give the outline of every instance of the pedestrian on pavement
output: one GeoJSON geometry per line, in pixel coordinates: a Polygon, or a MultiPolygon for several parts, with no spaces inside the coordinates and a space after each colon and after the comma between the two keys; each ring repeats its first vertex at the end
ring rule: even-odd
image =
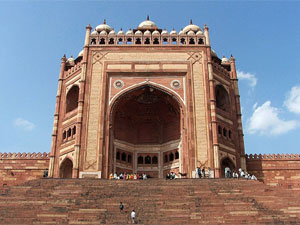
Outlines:
{"type": "Polygon", "coordinates": [[[121,201],[120,203],[120,207],[119,205],[120,211],[121,212],[122,212],[124,208],[123,204],[122,203],[121,201]]]}
{"type": "Polygon", "coordinates": [[[135,222],[135,218],[136,214],[134,210],[132,210],[131,214],[132,224],[136,223],[135,222]]]}

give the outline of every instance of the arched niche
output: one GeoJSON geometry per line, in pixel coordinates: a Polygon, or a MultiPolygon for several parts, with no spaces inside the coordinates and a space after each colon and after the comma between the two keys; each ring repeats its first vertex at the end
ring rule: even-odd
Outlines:
{"type": "Polygon", "coordinates": [[[230,102],[229,99],[229,95],[225,88],[221,85],[220,84],[215,87],[216,104],[216,107],[224,111],[229,111],[230,102]]]}
{"type": "Polygon", "coordinates": [[[225,177],[225,169],[227,172],[228,168],[231,172],[231,175],[233,171],[236,170],[234,162],[228,157],[226,157],[222,159],[220,165],[221,163],[221,177],[225,177]]]}
{"type": "Polygon", "coordinates": [[[74,85],[68,92],[66,98],[66,113],[70,112],[77,108],[78,107],[79,91],[79,87],[76,85],[74,85]]]}
{"type": "Polygon", "coordinates": [[[65,158],[63,162],[61,163],[60,170],[60,178],[72,178],[72,173],[73,165],[72,161],[68,158],[65,158]]]}

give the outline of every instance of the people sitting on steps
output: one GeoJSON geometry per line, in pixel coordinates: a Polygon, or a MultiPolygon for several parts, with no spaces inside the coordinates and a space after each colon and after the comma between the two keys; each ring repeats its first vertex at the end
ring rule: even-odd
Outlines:
{"type": "Polygon", "coordinates": [[[136,173],[125,173],[127,172],[121,173],[119,174],[115,172],[114,175],[112,172],[109,176],[109,180],[114,180],[112,179],[119,180],[146,180],[149,176],[145,173],[140,174],[136,173]]]}

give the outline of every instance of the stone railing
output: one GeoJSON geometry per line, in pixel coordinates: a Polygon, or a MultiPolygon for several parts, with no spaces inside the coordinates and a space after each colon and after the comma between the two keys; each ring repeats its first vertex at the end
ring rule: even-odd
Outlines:
{"type": "Polygon", "coordinates": [[[122,45],[131,46],[176,46],[176,45],[199,46],[199,45],[204,46],[206,43],[205,35],[201,34],[184,35],[174,34],[161,34],[157,32],[156,34],[148,34],[144,33],[134,34],[133,32],[129,34],[115,34],[103,34],[102,32],[99,34],[91,34],[90,39],[90,46],[96,45],[100,45],[118,46],[122,45]]]}
{"type": "Polygon", "coordinates": [[[38,153],[0,153],[0,160],[3,159],[50,159],[49,153],[43,152],[45,153],[40,153],[40,152],[38,153]]]}
{"type": "Polygon", "coordinates": [[[66,78],[80,70],[81,70],[82,65],[81,62],[79,62],[67,70],[67,73],[66,78]]]}
{"type": "Polygon", "coordinates": [[[245,155],[247,160],[257,159],[266,160],[300,160],[300,155],[298,154],[251,154],[249,155],[247,154],[245,155]]]}

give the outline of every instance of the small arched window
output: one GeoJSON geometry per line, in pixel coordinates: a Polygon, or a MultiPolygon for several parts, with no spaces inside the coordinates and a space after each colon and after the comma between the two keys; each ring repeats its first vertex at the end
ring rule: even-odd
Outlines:
{"type": "Polygon", "coordinates": [[[181,44],[186,44],[185,38],[181,38],[180,41],[181,44]]]}
{"type": "Polygon", "coordinates": [[[116,159],[119,160],[120,160],[120,154],[119,150],[116,154],[116,159]]]}
{"type": "Polygon", "coordinates": [[[175,153],[175,159],[179,159],[179,152],[177,150],[175,153]]]}
{"type": "Polygon", "coordinates": [[[115,39],[111,38],[110,37],[109,44],[114,44],[114,40],[115,39]]]}
{"type": "Polygon", "coordinates": [[[152,164],[158,164],[158,160],[157,156],[153,156],[152,159],[152,164]]]}
{"type": "Polygon", "coordinates": [[[132,157],[129,153],[127,160],[128,163],[131,163],[132,159],[132,157]]]}
{"type": "Polygon", "coordinates": [[[168,44],[168,38],[163,38],[163,44],[168,44]]]}
{"type": "Polygon", "coordinates": [[[75,135],[76,133],[76,127],[75,125],[72,129],[72,135],[75,135]]]}
{"type": "Polygon", "coordinates": [[[132,38],[127,38],[126,44],[132,44],[132,38]]]}
{"type": "Polygon", "coordinates": [[[118,39],[118,44],[123,44],[123,39],[121,38],[118,39]]]}
{"type": "Polygon", "coordinates": [[[103,38],[100,39],[100,44],[105,44],[105,39],[103,38]]]}
{"type": "Polygon", "coordinates": [[[195,42],[193,38],[190,38],[189,43],[190,44],[195,44],[195,42]]]}
{"type": "Polygon", "coordinates": [[[94,37],[91,41],[91,44],[96,44],[96,39],[94,37]]]}
{"type": "Polygon", "coordinates": [[[204,44],[203,39],[201,38],[198,39],[198,44],[204,44]]]}
{"type": "Polygon", "coordinates": [[[218,129],[218,134],[221,135],[222,135],[222,128],[219,124],[218,129]]]}
{"type": "Polygon", "coordinates": [[[124,151],[122,154],[122,158],[121,159],[122,161],[126,161],[126,157],[127,159],[126,154],[124,151]]]}
{"type": "Polygon", "coordinates": [[[176,38],[172,38],[172,44],[176,45],[177,43],[177,39],[176,38]]]}
{"type": "Polygon", "coordinates": [[[153,44],[159,44],[159,39],[158,38],[154,38],[153,44]]]}
{"type": "Polygon", "coordinates": [[[139,38],[137,38],[135,44],[141,44],[141,39],[139,38]]]}
{"type": "Polygon", "coordinates": [[[151,157],[150,156],[146,156],[145,159],[145,164],[151,164],[151,157]]]}
{"type": "Polygon", "coordinates": [[[174,159],[174,155],[175,154],[171,153],[169,155],[169,161],[173,161],[174,159]]]}
{"type": "Polygon", "coordinates": [[[142,156],[139,156],[138,159],[138,164],[143,164],[144,162],[144,160],[142,156]]]}
{"type": "Polygon", "coordinates": [[[164,162],[167,163],[168,161],[168,155],[165,155],[164,158],[164,162]]]}
{"type": "Polygon", "coordinates": [[[150,39],[148,38],[146,38],[144,44],[150,44],[150,39]]]}
{"type": "Polygon", "coordinates": [[[69,128],[67,132],[67,137],[71,137],[71,128],[69,128]]]}
{"type": "Polygon", "coordinates": [[[228,136],[231,140],[232,136],[232,133],[230,129],[228,132],[228,136]]]}
{"type": "Polygon", "coordinates": [[[63,140],[66,139],[66,131],[64,131],[63,134],[63,140]]]}
{"type": "Polygon", "coordinates": [[[223,136],[226,137],[227,135],[227,129],[225,128],[223,128],[223,136]]]}
{"type": "Polygon", "coordinates": [[[76,85],[75,85],[68,91],[66,99],[66,113],[70,112],[77,108],[78,106],[79,91],[79,87],[76,85]]]}
{"type": "Polygon", "coordinates": [[[229,96],[225,88],[221,85],[217,85],[215,89],[216,95],[216,107],[222,110],[227,111],[228,111],[229,105],[229,96]]]}

